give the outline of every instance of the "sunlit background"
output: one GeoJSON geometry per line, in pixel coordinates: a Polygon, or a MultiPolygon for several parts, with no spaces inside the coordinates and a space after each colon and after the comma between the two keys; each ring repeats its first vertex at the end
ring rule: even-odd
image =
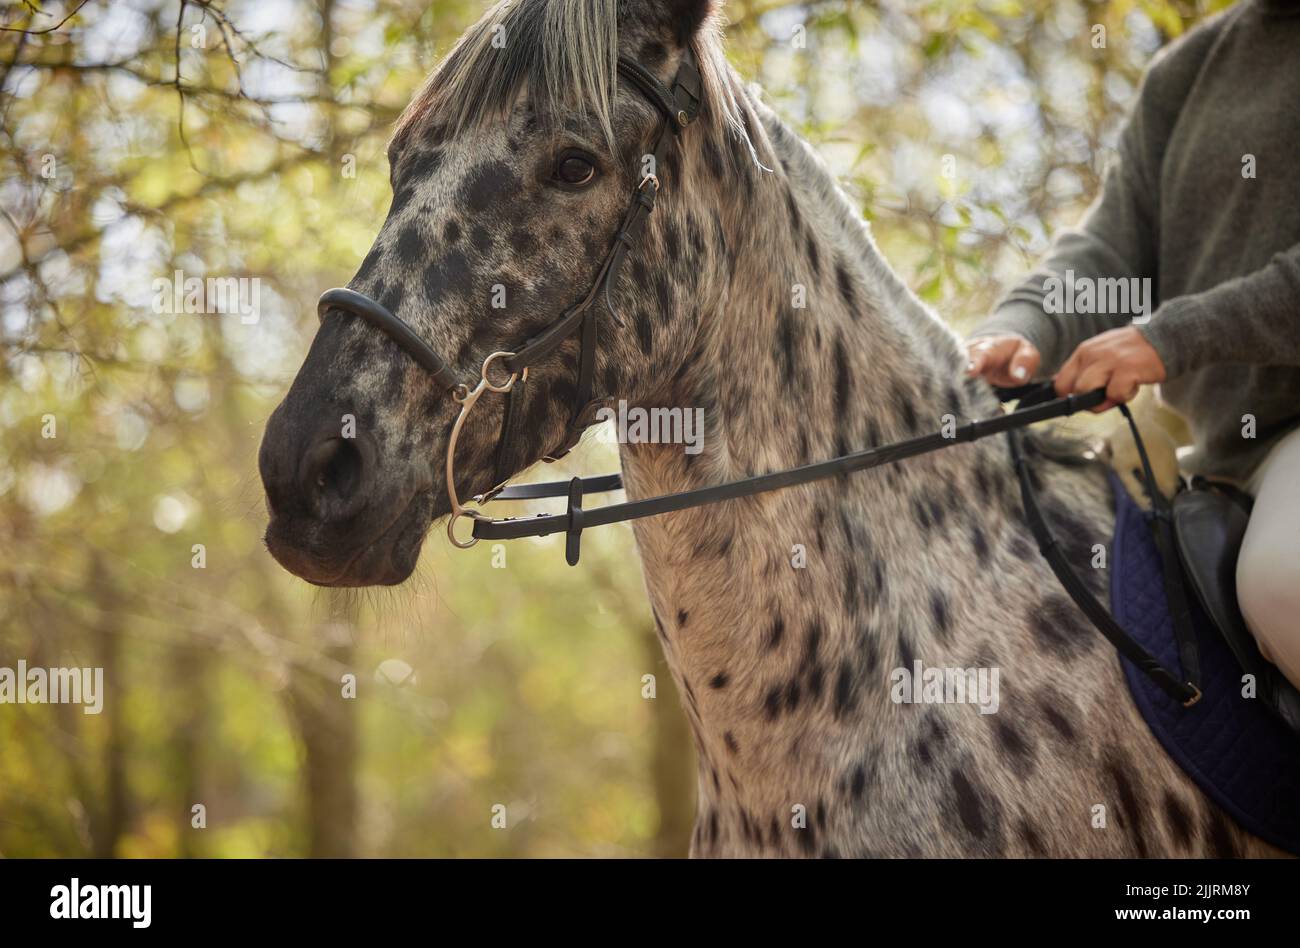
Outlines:
{"type": "MultiPolygon", "coordinates": [[[[459,856],[684,855],[693,815],[694,764],[690,742],[653,630],[629,529],[611,526],[585,535],[582,568],[565,567],[559,538],[510,544],[499,569],[489,545],[454,552],[436,529],[414,580],[396,591],[356,594],[318,592],[280,570],[261,546],[264,513],[255,457],[264,422],[292,379],[315,330],[314,301],[321,289],[345,283],[370,245],[390,200],[384,151],[391,124],[422,79],[487,5],[469,0],[185,0],[92,0],[54,30],[81,0],[0,4],[0,113],[0,666],[103,666],[107,681],[104,713],[91,717],[74,705],[0,705],[0,856],[459,856]],[[260,317],[156,313],[154,281],[174,273],[260,279],[260,317]],[[357,698],[340,697],[345,674],[357,676],[357,698]],[[206,829],[192,827],[194,805],[206,808],[206,829]],[[492,827],[495,806],[506,806],[507,828],[492,827]],[[656,676],[657,697],[645,699],[644,675],[656,676]]],[[[960,329],[968,328],[1089,202],[1144,67],[1158,48],[1227,3],[1051,0],[784,3],[727,2],[731,59],[829,160],[905,281],[960,329]]],[[[564,469],[614,470],[616,450],[591,438],[564,469]]]]}

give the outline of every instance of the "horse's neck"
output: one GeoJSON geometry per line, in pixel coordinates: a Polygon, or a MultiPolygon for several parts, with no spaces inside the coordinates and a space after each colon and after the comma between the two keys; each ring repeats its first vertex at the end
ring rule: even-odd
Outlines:
{"type": "MultiPolygon", "coordinates": [[[[655,400],[666,406],[704,409],[703,451],[694,456],[673,445],[628,444],[622,448],[626,482],[635,497],[682,490],[791,467],[939,429],[949,412],[959,418],[991,414],[997,404],[985,385],[961,381],[963,358],[955,335],[913,295],[884,261],[862,220],[814,152],[765,108],[761,115],[767,152],[759,155],[771,171],[754,169],[751,182],[722,181],[718,216],[730,257],[715,268],[723,277],[714,310],[700,314],[701,327],[685,366],[655,400]]],[[[712,589],[711,602],[726,590],[746,596],[756,568],[763,568],[766,588],[808,591],[822,584],[829,592],[842,577],[818,560],[817,548],[842,546],[851,527],[860,548],[870,517],[873,548],[892,549],[890,523],[912,521],[911,505],[898,503],[903,484],[922,498],[929,484],[935,487],[927,503],[944,507],[950,483],[978,451],[956,451],[909,462],[906,469],[875,471],[765,495],[751,501],[643,522],[638,534],[651,582],[679,591],[687,584],[712,589]],[[810,551],[809,569],[791,569],[788,561],[801,553],[794,546],[810,551]]]]}
{"type": "MultiPolygon", "coordinates": [[[[1001,440],[964,445],[890,466],[712,507],[639,521],[635,527],[655,619],[669,664],[678,680],[700,753],[702,812],[729,793],[772,812],[801,800],[811,806],[868,738],[887,743],[888,671],[921,656],[929,664],[970,666],[989,645],[985,627],[997,621],[999,573],[982,562],[1014,543],[1025,544],[1001,440]]],[[[733,262],[717,312],[704,314],[694,352],[663,403],[705,409],[704,451],[692,457],[673,445],[625,445],[622,458],[629,494],[636,497],[688,489],[815,461],[941,428],[949,412],[958,419],[989,415],[996,405],[986,386],[961,381],[962,358],[956,338],[894,276],[828,172],[795,136],[765,114],[773,171],[759,175],[742,210],[723,223],[733,262]]]]}

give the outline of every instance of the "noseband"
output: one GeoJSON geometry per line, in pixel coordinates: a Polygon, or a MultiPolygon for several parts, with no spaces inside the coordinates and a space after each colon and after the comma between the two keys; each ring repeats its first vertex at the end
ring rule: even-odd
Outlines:
{"type": "MultiPolygon", "coordinates": [[[[623,522],[763,493],[880,466],[1005,432],[1020,486],[1028,524],[1050,566],[1071,597],[1112,644],[1168,694],[1189,706],[1201,697],[1196,685],[1167,670],[1113,620],[1065,560],[1040,510],[1019,439],[1019,428],[1100,405],[1106,398],[1105,389],[1055,399],[1049,383],[1000,392],[1003,401],[1019,400],[1018,409],[957,427],[794,468],[702,488],[583,510],[583,492],[617,491],[623,487],[620,474],[516,486],[506,484],[519,466],[514,450],[529,367],[548,357],[575,332],[581,333],[576,398],[562,446],[544,458],[549,462],[565,455],[580,439],[592,398],[599,300],[621,327],[611,296],[625,261],[645,227],[662,185],[658,175],[676,138],[696,119],[702,104],[702,82],[692,54],[686,50],[670,89],[637,62],[620,57],[616,69],[661,115],[650,172],[641,179],[589,292],[551,325],[512,350],[488,354],[473,385],[457,380],[451,368],[409,325],[372,298],[344,287],[327,290],[317,303],[320,319],[337,310],[362,318],[397,342],[461,408],[447,441],[445,474],[451,510],[447,531],[452,544],[465,549],[480,541],[566,534],[566,562],[578,563],[581,533],[586,527],[623,522]],[[567,496],[566,513],[495,520],[462,505],[455,488],[454,453],[466,418],[484,392],[500,393],[507,399],[495,459],[495,488],[472,498],[479,505],[494,499],[521,500],[567,496]],[[461,541],[453,530],[461,517],[472,520],[472,536],[461,541]]],[[[1120,405],[1137,442],[1153,504],[1159,495],[1138,431],[1125,406],[1120,405]]]]}

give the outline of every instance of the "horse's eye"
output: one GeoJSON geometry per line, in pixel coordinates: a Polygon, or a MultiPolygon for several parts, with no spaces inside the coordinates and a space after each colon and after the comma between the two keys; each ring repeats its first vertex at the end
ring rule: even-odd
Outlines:
{"type": "Polygon", "coordinates": [[[596,170],[592,161],[581,155],[569,153],[561,156],[556,167],[555,176],[558,181],[570,187],[579,187],[587,185],[594,179],[596,170]]]}

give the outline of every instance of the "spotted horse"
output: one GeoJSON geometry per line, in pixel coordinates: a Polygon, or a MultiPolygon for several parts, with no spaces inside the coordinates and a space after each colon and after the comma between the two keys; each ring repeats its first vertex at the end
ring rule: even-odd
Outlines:
{"type": "MultiPolygon", "coordinates": [[[[492,378],[474,413],[461,414],[468,386],[450,398],[407,346],[342,305],[323,307],[323,321],[292,387],[268,423],[259,461],[271,516],[266,545],[285,569],[318,586],[398,584],[411,575],[427,530],[469,497],[567,447],[603,406],[702,406],[708,435],[698,456],[664,443],[621,446],[622,477],[631,502],[775,472],[921,435],[951,418],[994,417],[998,398],[983,382],[964,379],[961,341],[888,267],[865,224],[821,160],[726,63],[716,5],[708,0],[517,0],[497,5],[469,29],[404,112],[388,149],[394,197],[382,230],[347,289],[399,318],[457,379],[492,378]],[[655,202],[599,302],[599,346],[584,346],[585,324],[515,371],[508,359],[575,306],[575,288],[597,287],[628,217],[628,196],[652,189],[655,202]],[[664,107],[618,64],[634,61],[665,88],[688,60],[699,76],[697,114],[657,153],[664,107]],[[456,429],[454,484],[442,463],[456,429]],[[356,437],[339,438],[339,417],[356,417],[356,437]],[[521,399],[498,395],[527,370],[521,399]]],[[[1279,852],[1239,827],[1173,764],[1138,716],[1116,657],[1037,556],[1003,438],[984,438],[881,468],[637,520],[633,525],[655,623],[699,751],[698,810],[691,854],[709,856],[1257,856],[1279,852]],[[968,703],[897,703],[891,672],[923,667],[1000,670],[998,713],[982,714],[968,703]]],[[[1068,559],[1103,598],[1105,572],[1087,567],[1115,524],[1107,470],[1050,436],[1023,438],[1028,472],[1068,559]]]]}

